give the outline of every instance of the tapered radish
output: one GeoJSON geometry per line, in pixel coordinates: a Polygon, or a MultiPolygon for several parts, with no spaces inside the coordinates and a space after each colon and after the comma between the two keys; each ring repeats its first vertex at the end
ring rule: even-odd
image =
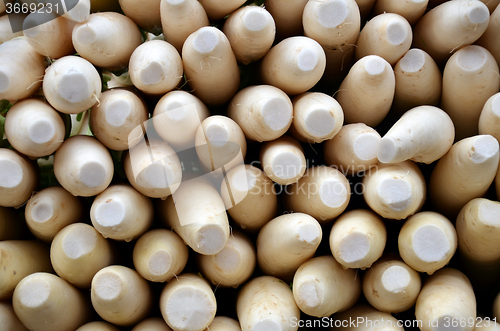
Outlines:
{"type": "Polygon", "coordinates": [[[156,229],[148,232],[141,236],[135,245],[133,253],[133,259],[135,268],[140,275],[147,280],[154,282],[163,282],[168,281],[180,274],[186,265],[189,253],[186,245],[179,236],[171,231],[164,229],[156,229]]]}
{"type": "Polygon", "coordinates": [[[12,150],[4,148],[0,148],[0,206],[7,207],[19,207],[29,199],[38,185],[38,177],[36,172],[34,163],[28,160],[16,152],[12,150]]]}
{"type": "Polygon", "coordinates": [[[457,248],[457,236],[456,231],[452,224],[446,217],[434,212],[420,212],[410,218],[406,221],[401,229],[398,239],[399,252],[402,258],[409,266],[417,271],[431,274],[447,265],[455,253],[457,248]]]}
{"type": "Polygon", "coordinates": [[[441,328],[449,328],[449,325],[460,325],[455,329],[465,331],[472,331],[475,324],[465,323],[460,324],[460,321],[476,320],[476,298],[471,284],[468,278],[461,272],[455,269],[450,268],[446,268],[437,272],[426,281],[418,298],[415,309],[415,315],[418,320],[422,321],[421,331],[429,331],[441,328]]]}
{"type": "Polygon", "coordinates": [[[497,93],[488,99],[481,112],[479,120],[479,135],[490,135],[494,137],[500,142],[500,93],[497,93]]]}
{"type": "Polygon", "coordinates": [[[341,106],[335,99],[323,93],[318,93],[308,92],[293,98],[294,118],[292,124],[291,131],[292,135],[300,141],[305,142],[320,143],[325,140],[332,139],[341,129],[343,124],[344,116],[341,106]]]}
{"type": "Polygon", "coordinates": [[[199,1],[193,0],[161,0],[161,4],[160,8],[162,27],[163,32],[166,41],[173,45],[180,54],[181,52],[185,41],[189,35],[201,28],[210,25],[207,14],[199,1]]]}
{"type": "Polygon", "coordinates": [[[426,10],[429,0],[409,0],[405,1],[395,0],[381,0],[376,2],[373,11],[374,15],[379,15],[383,13],[393,13],[398,14],[405,18],[409,23],[410,25],[414,25],[424,14],[426,10]]]}
{"type": "Polygon", "coordinates": [[[142,100],[133,92],[123,89],[106,90],[102,95],[99,103],[93,106],[90,113],[90,125],[95,136],[102,144],[111,149],[119,151],[129,149],[133,147],[140,142],[143,132],[140,126],[149,119],[149,115],[146,106],[142,100]]]}
{"type": "Polygon", "coordinates": [[[381,139],[380,135],[377,131],[363,123],[352,124],[344,125],[337,135],[332,139],[325,142],[324,147],[324,155],[326,164],[335,168],[345,175],[353,175],[364,171],[368,171],[371,167],[376,166],[379,162],[376,155],[378,145],[381,139]]]}
{"type": "Polygon", "coordinates": [[[14,100],[18,100],[26,98],[32,95],[39,90],[43,80],[46,66],[44,57],[36,52],[25,37],[20,37],[5,42],[0,45],[0,99],[14,100]]]}
{"type": "Polygon", "coordinates": [[[365,273],[363,277],[363,292],[369,303],[378,310],[390,313],[396,313],[408,310],[415,305],[419,293],[421,289],[421,279],[419,274],[405,263],[397,259],[387,257],[380,259],[369,269],[365,273]]]}
{"type": "Polygon", "coordinates": [[[146,30],[152,32],[157,33],[161,32],[161,26],[160,5],[161,1],[159,0],[148,1],[142,0],[139,1],[135,0],[119,0],[120,7],[125,15],[133,20],[137,25],[146,30]]]}
{"type": "Polygon", "coordinates": [[[26,225],[24,222],[20,222],[14,210],[10,208],[0,207],[0,241],[9,240],[13,240],[24,239],[25,235],[27,232],[26,225]]]}
{"type": "Polygon", "coordinates": [[[425,14],[419,21],[414,28],[413,47],[422,49],[426,52],[439,64],[447,60],[453,52],[462,47],[472,44],[482,35],[488,26],[490,16],[487,6],[480,1],[475,1],[460,0],[458,1],[446,1],[425,14]]]}
{"type": "Polygon", "coordinates": [[[77,287],[85,289],[90,289],[92,279],[98,271],[112,264],[114,256],[110,245],[92,226],[81,223],[75,223],[67,226],[58,233],[53,240],[51,246],[51,262],[57,274],[63,279],[77,287]]]}
{"type": "Polygon", "coordinates": [[[73,195],[78,196],[93,196],[100,193],[106,189],[111,182],[114,172],[113,162],[109,151],[97,140],[91,137],[78,135],[70,138],[65,141],[57,151],[54,158],[54,172],[57,179],[62,186],[73,195]]]}
{"type": "Polygon", "coordinates": [[[411,160],[394,164],[381,164],[366,173],[363,179],[364,190],[363,195],[367,203],[376,213],[385,218],[400,220],[412,215],[421,209],[426,199],[426,183],[420,169],[411,160]]]}
{"type": "Polygon", "coordinates": [[[361,293],[361,283],[360,279],[356,274],[356,270],[350,269],[345,269],[331,256],[320,256],[312,259],[301,265],[295,274],[293,281],[293,293],[295,301],[302,312],[312,316],[321,317],[327,317],[339,311],[343,311],[352,307],[358,299],[361,293]]]}
{"type": "Polygon", "coordinates": [[[3,302],[0,302],[0,319],[3,325],[2,326],[4,330],[15,331],[28,331],[28,329],[24,326],[16,315],[13,309],[12,304],[3,302]]]}
{"type": "Polygon", "coordinates": [[[122,266],[109,266],[102,269],[92,278],[91,295],[92,304],[96,312],[105,320],[115,325],[124,326],[133,325],[144,319],[148,314],[152,304],[152,293],[147,281],[140,277],[136,271],[122,266]]]}
{"type": "Polygon", "coordinates": [[[292,36],[301,35],[303,30],[302,17],[304,9],[308,1],[306,0],[267,0],[265,5],[266,9],[270,12],[274,19],[276,24],[277,34],[277,41],[292,36]]]}
{"type": "Polygon", "coordinates": [[[242,129],[248,139],[255,140],[260,142],[274,140],[280,137],[288,130],[292,123],[293,115],[293,106],[291,100],[284,92],[277,88],[269,85],[261,85],[248,87],[238,92],[234,98],[230,102],[228,110],[228,116],[232,118],[242,129]]]}
{"type": "Polygon", "coordinates": [[[66,56],[53,63],[47,70],[43,79],[43,92],[48,102],[56,109],[61,112],[69,114],[75,114],[80,113],[90,108],[97,103],[101,95],[101,91],[102,85],[100,75],[92,64],[88,61],[82,58],[74,56],[66,56]]]}
{"type": "Polygon", "coordinates": [[[202,331],[206,329],[214,319],[217,307],[217,303],[213,292],[207,281],[195,274],[184,274],[172,280],[166,285],[161,294],[160,301],[160,309],[163,317],[166,322],[173,330],[202,331]]]}
{"type": "Polygon", "coordinates": [[[409,50],[396,64],[394,68],[395,78],[395,92],[393,104],[393,109],[396,114],[400,115],[412,108],[422,105],[428,105],[439,106],[442,89],[442,75],[435,61],[425,52],[419,49],[413,49],[409,50]]]}
{"type": "Polygon", "coordinates": [[[241,331],[241,328],[239,322],[231,318],[222,316],[217,316],[209,326],[206,330],[215,331],[241,331]]]}
{"type": "MultiPolygon", "coordinates": [[[[23,31],[13,32],[13,30],[12,26],[10,22],[10,15],[2,15],[4,16],[0,16],[0,44],[1,44],[17,37],[23,36],[23,31]]],[[[17,18],[15,19],[19,19],[22,24],[23,21],[25,16],[24,15],[17,18]]],[[[3,3],[0,3],[0,7],[1,7],[2,7],[3,3]]],[[[1,12],[1,8],[0,8],[0,12],[1,12]]]]}
{"type": "Polygon", "coordinates": [[[217,20],[222,19],[233,12],[244,4],[246,0],[201,0],[200,2],[204,8],[207,13],[208,17],[212,20],[217,20]]]}
{"type": "Polygon", "coordinates": [[[238,319],[239,319],[242,331],[266,331],[270,330],[293,331],[297,331],[299,326],[292,326],[291,320],[298,320],[300,317],[300,311],[294,300],[292,292],[287,284],[277,278],[269,276],[261,276],[253,279],[242,288],[238,295],[236,306],[238,319]]]}
{"type": "Polygon", "coordinates": [[[15,290],[13,298],[13,307],[16,314],[23,324],[30,330],[51,331],[57,330],[66,331],[72,331],[87,322],[91,314],[91,310],[87,298],[74,287],[62,279],[52,274],[42,272],[38,272],[25,277],[18,285],[15,290]]]}
{"type": "Polygon", "coordinates": [[[346,209],[349,202],[351,192],[349,182],[341,172],[336,169],[325,166],[316,166],[308,169],[303,177],[289,188],[287,188],[287,194],[285,197],[285,205],[287,210],[309,214],[321,222],[327,222],[332,220],[341,214],[346,209]]]}
{"type": "Polygon", "coordinates": [[[383,58],[392,65],[396,64],[410,48],[413,36],[411,26],[405,18],[397,14],[391,13],[386,13],[376,16],[367,23],[362,30],[357,41],[357,45],[355,55],[357,60],[368,55],[377,55],[383,58]]]}
{"type": "Polygon", "coordinates": [[[183,77],[183,66],[181,58],[177,50],[170,44],[161,40],[152,40],[141,45],[135,49],[130,58],[129,71],[131,80],[135,87],[148,94],[164,94],[175,88],[179,83],[183,77]]]}
{"type": "MultiPolygon", "coordinates": [[[[244,64],[248,64],[261,59],[270,49],[274,41],[276,33],[276,28],[274,20],[270,13],[264,8],[256,6],[245,6],[233,12],[225,22],[223,27],[223,31],[227,37],[238,61],[244,64]]],[[[202,4],[209,1],[204,0],[202,4]]],[[[212,1],[216,3],[221,1],[212,1]]]]}
{"type": "Polygon", "coordinates": [[[82,326],[75,331],[120,331],[116,327],[108,323],[104,322],[91,322],[82,326]]]}
{"type": "Polygon", "coordinates": [[[48,156],[55,152],[60,146],[63,143],[66,131],[65,125],[60,114],[46,103],[36,99],[28,99],[14,104],[8,112],[5,121],[5,134],[10,143],[16,150],[25,155],[34,158],[48,156]]]}
{"type": "Polygon", "coordinates": [[[297,182],[304,174],[307,168],[306,161],[302,147],[297,141],[289,136],[283,136],[278,139],[264,144],[260,152],[260,160],[263,170],[271,180],[282,185],[288,185],[297,182]]]}
{"type": "Polygon", "coordinates": [[[472,199],[480,197],[485,194],[495,178],[499,161],[499,146],[498,142],[494,137],[487,135],[480,135],[467,138],[455,143],[447,154],[441,158],[432,172],[429,183],[429,198],[436,210],[451,218],[455,218],[463,206],[472,199]]]}
{"type": "Polygon", "coordinates": [[[339,217],[333,225],[329,238],[330,248],[335,259],[345,268],[359,268],[364,269],[368,268],[381,257],[387,241],[387,235],[385,226],[381,219],[373,212],[359,209],[348,212],[339,217]]]}
{"type": "Polygon", "coordinates": [[[321,241],[322,235],[322,230],[320,224],[312,217],[306,214],[300,213],[293,213],[276,217],[265,225],[260,231],[257,240],[257,259],[261,270],[266,274],[281,278],[289,281],[301,264],[313,257],[321,241]]]}
{"type": "Polygon", "coordinates": [[[166,323],[163,319],[159,318],[150,318],[141,322],[135,326],[132,330],[133,331],[172,331],[172,330],[166,323]]]}
{"type": "Polygon", "coordinates": [[[380,162],[385,163],[398,163],[409,159],[418,162],[429,164],[443,157],[449,150],[453,144],[455,136],[455,131],[454,124],[449,115],[439,108],[431,106],[418,106],[404,113],[401,117],[382,138],[378,145],[377,156],[380,162]]]}
{"type": "MultiPolygon", "coordinates": [[[[488,27],[479,40],[477,40],[476,44],[482,46],[487,49],[493,55],[496,60],[498,65],[500,66],[500,45],[494,41],[498,39],[494,37],[497,36],[500,31],[500,6],[496,6],[496,10],[494,10],[491,15],[490,20],[488,27]]],[[[495,1],[489,1],[492,3],[495,1]]]]}
{"type": "Polygon", "coordinates": [[[319,43],[312,39],[307,37],[298,36],[287,38],[272,48],[265,56],[262,60],[260,71],[261,77],[264,83],[278,87],[286,93],[290,95],[295,95],[303,93],[307,91],[315,85],[321,78],[325,72],[326,62],[325,52],[319,43]]]}
{"type": "Polygon", "coordinates": [[[389,313],[382,312],[375,309],[368,305],[356,305],[356,306],[347,311],[334,316],[335,321],[333,321],[334,325],[340,325],[334,328],[332,326],[329,331],[338,330],[363,331],[374,331],[378,330],[393,331],[405,331],[401,321],[398,320],[389,313]]]}
{"type": "Polygon", "coordinates": [[[390,109],[394,97],[395,85],[395,77],[391,65],[381,57],[374,55],[368,55],[356,62],[340,86],[336,98],[343,108],[346,123],[356,123],[361,122],[373,127],[379,124],[386,116],[390,109]]]}
{"type": "Polygon", "coordinates": [[[234,221],[244,230],[250,232],[257,232],[262,226],[275,217],[278,206],[277,196],[273,186],[273,182],[267,177],[263,171],[251,165],[240,165],[230,170],[221,185],[221,194],[229,214],[234,221]]]}
{"type": "Polygon", "coordinates": [[[74,27],[72,36],[73,44],[78,54],[95,65],[110,70],[122,69],[128,66],[130,58],[133,52],[142,42],[142,37],[138,28],[132,20],[126,16],[113,12],[107,12],[103,13],[94,13],[84,22],[78,24],[74,27]]]}
{"type": "Polygon", "coordinates": [[[153,206],[151,200],[144,196],[128,185],[120,184],[122,185],[113,185],[108,188],[97,196],[93,202],[90,212],[90,216],[93,226],[106,238],[129,241],[137,238],[149,229],[153,220],[153,206]]]}
{"type": "Polygon", "coordinates": [[[249,279],[253,272],[256,264],[256,254],[252,242],[246,236],[239,232],[233,231],[225,247],[218,253],[214,255],[201,255],[197,258],[201,273],[216,286],[231,287],[237,287],[249,279]]]}

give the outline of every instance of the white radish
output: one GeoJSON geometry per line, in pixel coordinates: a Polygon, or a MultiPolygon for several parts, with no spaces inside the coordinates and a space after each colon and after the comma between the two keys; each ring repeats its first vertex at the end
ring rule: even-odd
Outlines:
{"type": "Polygon", "coordinates": [[[62,10],[66,13],[62,16],[70,20],[77,22],[84,22],[88,20],[90,15],[91,5],[91,0],[79,0],[77,3],[73,2],[74,6],[68,10],[67,10],[66,6],[66,2],[62,2],[63,6],[62,10]]]}
{"type": "Polygon", "coordinates": [[[30,161],[15,151],[1,147],[0,152],[0,206],[7,207],[18,207],[25,203],[32,195],[35,189],[38,185],[38,178],[37,171],[33,162],[30,161]]]}
{"type": "Polygon", "coordinates": [[[334,328],[330,328],[331,331],[336,330],[365,331],[375,331],[379,330],[390,331],[403,331],[405,330],[401,322],[391,315],[391,314],[379,311],[368,305],[356,305],[356,306],[345,312],[335,315],[333,323],[335,325],[342,325],[334,328]]]}
{"type": "Polygon", "coordinates": [[[75,331],[119,331],[116,327],[108,323],[104,322],[91,322],[82,326],[75,331]]]}
{"type": "Polygon", "coordinates": [[[374,15],[379,15],[383,13],[393,13],[398,14],[405,18],[411,26],[418,22],[421,17],[425,14],[429,0],[409,0],[405,1],[395,0],[379,0],[381,1],[376,1],[373,10],[374,15]]]}
{"type": "Polygon", "coordinates": [[[231,318],[223,316],[216,316],[212,322],[206,330],[209,331],[241,331],[241,328],[239,322],[231,318]]]}
{"type": "Polygon", "coordinates": [[[135,326],[132,330],[133,331],[172,331],[172,330],[166,323],[162,318],[150,318],[141,322],[135,326]]]}
{"type": "Polygon", "coordinates": [[[481,112],[479,119],[479,125],[478,127],[480,135],[490,135],[494,137],[500,142],[500,93],[492,95],[485,104],[481,112]]]}
{"type": "Polygon", "coordinates": [[[12,304],[3,302],[0,302],[0,319],[3,325],[2,324],[3,331],[28,331],[28,329],[24,326],[16,315],[13,309],[12,304]]]}
{"type": "Polygon", "coordinates": [[[148,1],[150,0],[119,0],[119,4],[121,9],[126,16],[130,18],[139,26],[147,31],[156,33],[161,32],[162,27],[161,25],[160,6],[161,0],[148,1]]]}
{"type": "MultiPolygon", "coordinates": [[[[12,15],[2,15],[4,16],[0,16],[0,44],[1,44],[17,37],[23,36],[23,31],[21,30],[22,31],[13,32],[13,29],[11,23],[12,15]]],[[[19,17],[15,18],[17,21],[18,19],[20,23],[22,23],[25,17],[24,15],[19,17]]],[[[0,8],[4,4],[2,3],[4,2],[0,3],[0,8]]],[[[1,8],[0,9],[0,13],[1,12],[1,8]]]]}
{"type": "Polygon", "coordinates": [[[275,20],[277,33],[277,41],[285,38],[302,34],[303,30],[302,18],[304,9],[308,1],[306,0],[267,0],[265,7],[271,14],[275,20]]]}
{"type": "Polygon", "coordinates": [[[245,3],[245,0],[201,0],[200,2],[204,8],[210,20],[218,20],[224,18],[235,11],[245,3]]]}
{"type": "MultiPolygon", "coordinates": [[[[487,49],[493,55],[496,60],[498,65],[500,66],[500,45],[496,42],[497,38],[496,37],[500,31],[500,6],[496,6],[496,10],[494,10],[491,15],[490,20],[488,27],[479,40],[477,40],[476,44],[481,46],[487,49]]],[[[492,3],[496,1],[490,1],[492,3]]]]}

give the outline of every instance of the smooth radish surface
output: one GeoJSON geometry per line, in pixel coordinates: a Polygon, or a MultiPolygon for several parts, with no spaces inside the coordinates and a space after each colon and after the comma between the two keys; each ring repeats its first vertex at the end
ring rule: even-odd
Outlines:
{"type": "Polygon", "coordinates": [[[109,152],[97,139],[87,136],[77,135],[66,140],[56,152],[54,159],[54,172],[58,181],[67,191],[76,196],[93,196],[98,194],[105,190],[111,182],[114,172],[113,162],[109,152]]]}
{"type": "Polygon", "coordinates": [[[207,13],[208,17],[212,20],[217,20],[221,19],[230,14],[234,12],[245,3],[245,0],[201,0],[200,2],[203,7],[207,13]]]}
{"type": "MultiPolygon", "coordinates": [[[[404,327],[398,321],[395,317],[388,313],[382,312],[375,309],[368,305],[362,305],[358,305],[345,312],[335,315],[335,320],[339,321],[342,326],[328,329],[331,331],[338,330],[363,331],[374,331],[378,330],[391,331],[404,331],[404,327]],[[349,324],[341,321],[359,321],[359,323],[349,324]]],[[[339,323],[335,321],[334,323],[339,323]]]]}
{"type": "Polygon", "coordinates": [[[144,319],[148,315],[152,302],[152,294],[148,282],[141,277],[136,271],[122,266],[109,266],[102,269],[96,274],[92,280],[91,291],[91,298],[92,304],[96,312],[105,320],[113,324],[120,326],[126,326],[133,325],[144,319]]]}
{"type": "Polygon", "coordinates": [[[4,330],[15,331],[28,331],[28,329],[24,326],[16,315],[13,309],[12,304],[2,302],[0,305],[0,319],[2,322],[4,330]]]}
{"type": "Polygon", "coordinates": [[[239,322],[231,318],[222,316],[218,316],[214,318],[214,319],[207,329],[211,331],[241,331],[241,328],[239,322]]]}
{"type": "Polygon", "coordinates": [[[133,331],[172,331],[172,330],[166,323],[162,318],[150,318],[141,322],[135,326],[132,330],[133,331]]]}
{"type": "Polygon", "coordinates": [[[160,8],[161,0],[155,0],[152,1],[148,0],[118,0],[121,9],[125,15],[133,20],[137,25],[146,30],[152,32],[156,33],[161,32],[162,27],[161,22],[160,8]]]}
{"type": "Polygon", "coordinates": [[[79,0],[74,6],[73,8],[72,8],[63,15],[63,17],[76,22],[83,22],[87,21],[90,15],[91,5],[91,0],[79,0]]]}
{"type": "Polygon", "coordinates": [[[38,185],[38,178],[37,171],[33,162],[30,161],[18,153],[12,150],[4,148],[0,148],[0,206],[7,207],[19,207],[29,199],[38,185]]]}
{"type": "Polygon", "coordinates": [[[329,237],[330,249],[335,259],[345,268],[359,268],[364,269],[368,268],[381,257],[387,240],[387,234],[385,226],[380,217],[371,211],[358,209],[345,213],[337,219],[332,228],[329,237]]]}
{"type": "Polygon", "coordinates": [[[62,279],[52,274],[41,272],[37,272],[31,274],[23,279],[16,288],[13,298],[13,307],[16,314],[23,324],[30,330],[51,331],[55,330],[68,331],[74,330],[83,324],[87,322],[91,314],[90,306],[86,297],[74,287],[62,279]]]}
{"type": "Polygon", "coordinates": [[[266,9],[270,12],[274,19],[276,24],[277,36],[277,41],[288,37],[302,34],[303,29],[302,18],[303,11],[308,1],[306,0],[268,0],[265,5],[266,9]]]}
{"type": "Polygon", "coordinates": [[[339,311],[343,311],[352,307],[358,299],[361,293],[361,282],[360,278],[356,276],[356,270],[352,269],[346,269],[342,266],[331,256],[320,256],[312,259],[302,264],[294,275],[293,284],[293,293],[294,299],[301,311],[311,316],[322,317],[327,317],[339,311]]]}
{"type": "MultiPolygon", "coordinates": [[[[496,42],[497,38],[496,37],[500,31],[500,6],[497,6],[495,10],[491,13],[490,21],[488,27],[479,40],[477,40],[476,44],[485,47],[493,55],[496,60],[498,65],[500,66],[500,45],[496,42]]],[[[495,1],[489,1],[492,3],[495,1]]]]}
{"type": "Polygon", "coordinates": [[[435,212],[420,212],[408,219],[404,224],[399,234],[398,241],[399,253],[403,260],[412,268],[417,271],[431,274],[447,265],[455,253],[457,248],[457,233],[452,223],[445,217],[435,212]]]}
{"type": "MultiPolygon", "coordinates": [[[[0,16],[0,44],[15,38],[18,37],[23,36],[23,31],[19,31],[14,33],[11,25],[9,15],[2,15],[4,16],[0,16]]],[[[23,15],[20,19],[21,21],[25,19],[23,15]]],[[[3,3],[0,3],[0,7],[1,7],[2,7],[3,3]]],[[[1,12],[1,8],[0,8],[0,12],[1,12]]]]}
{"type": "Polygon", "coordinates": [[[82,326],[75,331],[120,331],[114,326],[106,322],[91,322],[82,326]]]}
{"type": "Polygon", "coordinates": [[[374,15],[378,15],[384,13],[392,13],[399,14],[407,20],[410,25],[414,25],[424,14],[426,10],[429,0],[407,0],[403,1],[399,0],[379,0],[381,1],[376,1],[373,10],[374,15]]]}
{"type": "Polygon", "coordinates": [[[490,135],[494,137],[500,142],[500,93],[497,93],[488,99],[483,108],[479,120],[479,127],[478,127],[480,135],[490,135]]]}

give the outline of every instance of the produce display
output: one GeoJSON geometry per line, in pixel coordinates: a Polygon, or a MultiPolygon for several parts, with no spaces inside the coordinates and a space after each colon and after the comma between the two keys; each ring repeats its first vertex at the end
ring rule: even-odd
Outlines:
{"type": "Polygon", "coordinates": [[[411,331],[500,331],[500,0],[0,0],[0,331],[411,331]]]}

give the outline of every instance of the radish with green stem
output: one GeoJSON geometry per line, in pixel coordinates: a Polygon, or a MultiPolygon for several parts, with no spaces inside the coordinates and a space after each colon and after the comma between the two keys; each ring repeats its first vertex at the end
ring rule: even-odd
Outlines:
{"type": "Polygon", "coordinates": [[[111,324],[104,322],[91,322],[82,326],[75,331],[119,331],[116,327],[111,324]]]}
{"type": "Polygon", "coordinates": [[[163,319],[159,318],[150,318],[141,322],[135,326],[132,330],[133,331],[172,331],[172,330],[166,323],[163,319]]]}
{"type": "Polygon", "coordinates": [[[154,34],[161,32],[161,24],[160,5],[161,1],[159,0],[148,1],[144,0],[119,0],[119,4],[121,9],[125,15],[131,19],[139,26],[147,31],[153,32],[154,34]]]}
{"type": "Polygon", "coordinates": [[[425,14],[429,0],[409,0],[405,1],[395,0],[379,0],[381,1],[376,1],[373,10],[374,15],[379,15],[385,13],[394,13],[400,15],[406,19],[411,26],[418,22],[421,17],[425,14]]]}
{"type": "Polygon", "coordinates": [[[0,319],[2,322],[4,330],[15,331],[28,331],[28,329],[24,326],[16,315],[13,309],[12,304],[8,303],[0,302],[0,319]]]}
{"type": "Polygon", "coordinates": [[[490,135],[494,137],[500,142],[500,93],[492,95],[485,104],[481,112],[479,119],[479,127],[478,127],[480,135],[490,135]]]}
{"type": "Polygon", "coordinates": [[[303,31],[302,18],[304,8],[308,1],[306,0],[267,0],[265,3],[265,7],[273,17],[275,21],[277,33],[277,37],[276,40],[280,40],[292,36],[301,35],[303,31]]]}
{"type": "Polygon", "coordinates": [[[4,148],[0,148],[0,206],[7,207],[18,207],[25,203],[32,195],[38,184],[39,179],[35,167],[34,163],[15,151],[4,148]]]}
{"type": "MultiPolygon", "coordinates": [[[[479,40],[477,40],[476,44],[481,46],[485,48],[493,55],[496,60],[498,65],[500,66],[500,46],[497,41],[497,37],[500,32],[500,6],[496,6],[496,10],[494,10],[491,15],[490,20],[488,27],[479,40]]],[[[494,2],[493,0],[489,2],[494,2]]]]}

